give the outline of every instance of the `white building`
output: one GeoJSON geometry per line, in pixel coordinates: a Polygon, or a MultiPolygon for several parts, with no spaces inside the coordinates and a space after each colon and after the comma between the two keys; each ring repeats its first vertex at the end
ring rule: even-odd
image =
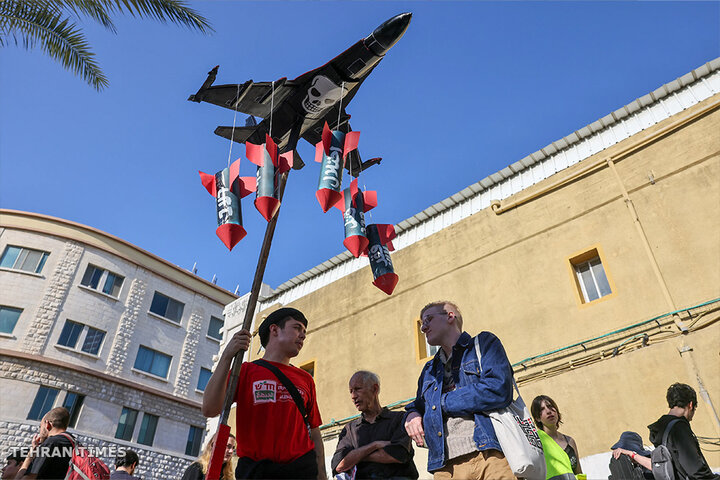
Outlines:
{"type": "MultiPolygon", "coordinates": [[[[233,294],[119,238],[84,225],[38,214],[0,209],[0,428],[0,458],[4,458],[12,448],[28,445],[41,417],[52,407],[64,406],[71,411],[71,429],[84,444],[106,447],[120,446],[134,449],[141,457],[139,474],[147,480],[176,478],[197,455],[205,430],[205,419],[201,413],[202,390],[207,382],[223,335],[223,306],[238,298],[233,294]]],[[[105,456],[106,463],[112,466],[112,458],[105,456]]]]}

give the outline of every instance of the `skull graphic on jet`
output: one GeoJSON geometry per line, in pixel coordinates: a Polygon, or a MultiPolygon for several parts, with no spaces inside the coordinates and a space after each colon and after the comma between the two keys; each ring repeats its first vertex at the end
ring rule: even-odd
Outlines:
{"type": "Polygon", "coordinates": [[[303,101],[303,108],[313,117],[318,116],[321,112],[336,103],[341,97],[341,89],[328,78],[319,74],[314,78],[311,86],[308,90],[308,94],[303,101]]]}

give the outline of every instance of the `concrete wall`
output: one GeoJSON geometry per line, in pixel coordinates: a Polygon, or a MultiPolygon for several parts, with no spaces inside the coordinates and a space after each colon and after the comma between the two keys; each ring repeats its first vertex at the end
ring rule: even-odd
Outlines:
{"type": "MultiPolygon", "coordinates": [[[[716,108],[694,119],[693,115],[718,99],[718,95],[607,149],[503,201],[503,206],[539,191],[538,197],[497,215],[490,207],[393,254],[393,262],[401,281],[391,297],[372,286],[370,267],[346,276],[291,303],[309,318],[308,337],[295,365],[315,360],[315,377],[323,420],[328,423],[356,414],[347,392],[347,381],[354,370],[369,369],[381,374],[381,401],[386,404],[413,398],[421,365],[415,323],[422,305],[432,300],[451,299],[460,304],[468,333],[491,330],[502,340],[512,363],[606,334],[667,313],[720,298],[720,135],[720,111],[716,108]],[[594,302],[582,303],[569,259],[592,248],[599,250],[613,293],[594,302]],[[575,173],[598,161],[597,169],[576,177],[575,173]],[[569,179],[562,187],[547,190],[548,186],[562,179],[569,179]],[[612,157],[617,174],[603,160],[612,157]],[[657,135],[677,121],[677,128],[657,135]]],[[[582,456],[604,453],[624,430],[633,429],[648,439],[646,426],[668,410],[664,400],[666,388],[676,380],[700,389],[700,378],[716,407],[720,407],[720,381],[718,303],[657,322],[615,334],[588,344],[515,368],[527,404],[539,392],[554,396],[566,420],[562,430],[576,438],[582,456]],[[690,328],[690,333],[680,337],[674,318],[690,328]],[[648,346],[642,347],[638,335],[648,333],[648,346]]],[[[720,430],[706,402],[692,424],[699,436],[719,437],[720,430]]],[[[706,451],[709,464],[720,467],[720,453],[706,451]]],[[[328,441],[339,429],[329,425],[325,430],[328,441]]],[[[257,356],[258,345],[251,346],[252,358],[257,356]]],[[[257,315],[267,315],[276,305],[257,315]]]]}

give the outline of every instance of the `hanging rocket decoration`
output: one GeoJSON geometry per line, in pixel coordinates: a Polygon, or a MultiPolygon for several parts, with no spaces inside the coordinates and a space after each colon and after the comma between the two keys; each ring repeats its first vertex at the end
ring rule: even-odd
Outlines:
{"type": "Polygon", "coordinates": [[[366,235],[365,219],[364,213],[370,210],[377,206],[377,191],[361,191],[357,185],[357,179],[354,179],[351,183],[350,187],[345,189],[340,195],[340,199],[333,205],[343,213],[345,236],[343,243],[348,250],[357,258],[365,251],[368,245],[368,239],[366,235]]]}
{"type": "Polygon", "coordinates": [[[367,249],[367,253],[374,278],[373,284],[388,295],[392,294],[399,279],[398,275],[394,271],[392,262],[389,252],[395,250],[392,241],[396,235],[393,225],[387,224],[370,224],[366,228],[369,245],[367,249]]]}
{"type": "Polygon", "coordinates": [[[331,131],[326,121],[322,135],[322,140],[316,146],[315,162],[322,163],[316,196],[324,213],[341,199],[341,193],[342,173],[345,163],[346,156],[358,146],[360,131],[354,131],[344,133],[337,130],[331,131]]]}
{"type": "Polygon", "coordinates": [[[216,234],[230,251],[247,234],[243,227],[240,200],[255,190],[255,177],[239,177],[239,166],[240,160],[236,160],[228,167],[212,175],[199,171],[202,183],[210,194],[216,198],[217,218],[217,225],[216,234]]]}
{"type": "Polygon", "coordinates": [[[256,182],[257,188],[255,203],[256,208],[269,223],[280,207],[280,202],[278,198],[278,176],[290,170],[293,164],[293,151],[278,155],[278,147],[271,137],[266,134],[266,142],[260,146],[246,141],[246,157],[257,166],[256,182]]]}

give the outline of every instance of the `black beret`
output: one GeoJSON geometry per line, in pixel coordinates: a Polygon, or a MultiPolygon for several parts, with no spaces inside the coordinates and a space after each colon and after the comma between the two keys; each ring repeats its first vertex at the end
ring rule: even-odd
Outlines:
{"type": "Polygon", "coordinates": [[[273,312],[263,321],[258,329],[258,332],[262,346],[266,347],[269,339],[270,331],[270,326],[278,324],[289,316],[302,323],[306,328],[308,323],[303,313],[296,309],[289,307],[284,307],[273,312]]]}

